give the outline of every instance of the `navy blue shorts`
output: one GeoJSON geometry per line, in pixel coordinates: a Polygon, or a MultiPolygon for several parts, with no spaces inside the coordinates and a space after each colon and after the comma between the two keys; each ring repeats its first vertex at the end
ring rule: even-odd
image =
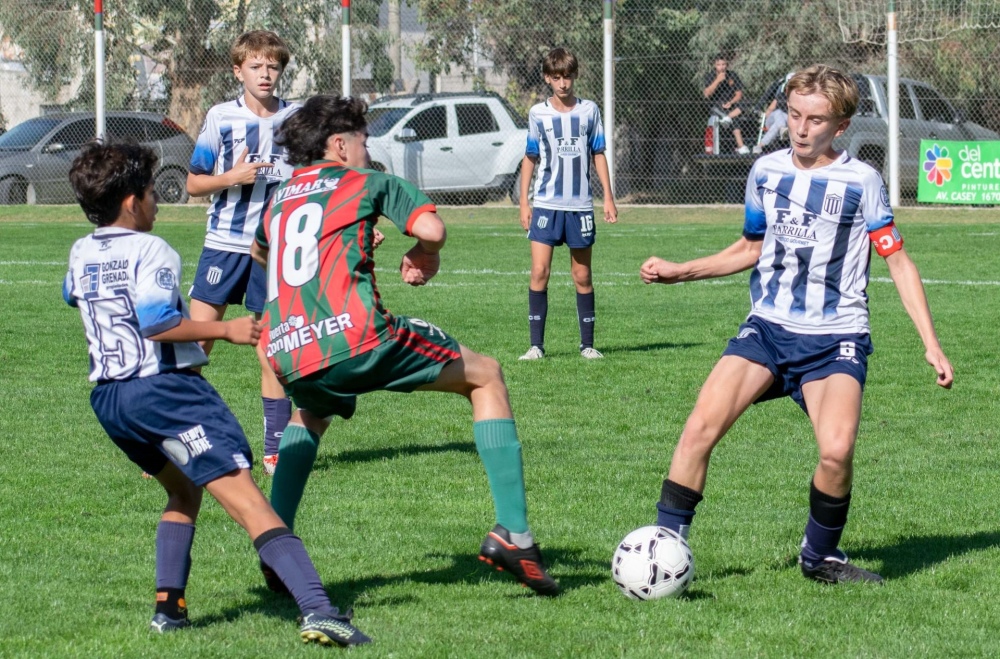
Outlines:
{"type": "Polygon", "coordinates": [[[767,367],[775,378],[774,384],[756,402],[789,396],[806,412],[806,407],[801,388],[803,384],[841,372],[855,378],[863,390],[866,380],[868,356],[874,351],[869,334],[844,334],[810,335],[790,332],[776,324],[751,316],[740,328],[738,335],[730,340],[722,355],[738,356],[767,367]]]}
{"type": "Polygon", "coordinates": [[[534,208],[528,234],[529,240],[556,247],[565,244],[569,247],[582,249],[593,246],[596,235],[595,214],[593,210],[583,211],[568,211],[534,208]]]}
{"type": "Polygon", "coordinates": [[[200,374],[186,370],[121,381],[110,381],[98,384],[91,392],[91,405],[99,421],[113,441],[130,459],[147,473],[157,475],[170,459],[195,485],[201,486],[235,470],[252,468],[252,452],[240,424],[216,391],[200,374]]]}
{"type": "Polygon", "coordinates": [[[251,259],[250,255],[223,251],[205,247],[200,257],[193,285],[189,294],[191,298],[214,305],[242,304],[245,300],[245,307],[252,312],[263,313],[266,298],[267,276],[265,269],[251,259]]]}

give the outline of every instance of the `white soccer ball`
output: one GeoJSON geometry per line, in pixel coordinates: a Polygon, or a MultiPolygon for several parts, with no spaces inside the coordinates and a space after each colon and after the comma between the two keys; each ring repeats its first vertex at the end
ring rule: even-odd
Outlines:
{"type": "Polygon", "coordinates": [[[612,559],[612,576],[615,583],[627,597],[640,600],[648,600],[677,596],[686,590],[694,576],[694,559],[688,543],[678,534],[670,529],[654,526],[646,526],[630,532],[619,544],[612,559]]]}

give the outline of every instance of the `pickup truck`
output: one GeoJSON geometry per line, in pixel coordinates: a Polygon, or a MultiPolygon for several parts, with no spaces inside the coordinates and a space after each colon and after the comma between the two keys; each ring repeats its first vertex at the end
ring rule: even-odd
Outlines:
{"type": "MultiPolygon", "coordinates": [[[[900,191],[914,195],[921,171],[920,144],[921,139],[962,140],[1000,140],[998,133],[967,120],[936,90],[925,82],[902,78],[899,82],[899,107],[900,191]]],[[[887,177],[888,171],[888,111],[887,78],[879,75],[853,74],[860,91],[859,105],[848,129],[834,141],[834,148],[845,150],[853,156],[869,163],[887,177]]],[[[700,155],[694,159],[703,167],[706,179],[721,182],[724,201],[731,203],[742,203],[742,186],[756,156],[722,152],[700,155]]]]}
{"type": "Polygon", "coordinates": [[[527,133],[527,120],[516,113],[502,97],[490,92],[413,94],[388,97],[374,101],[368,110],[369,150],[373,168],[405,178],[431,195],[470,193],[481,197],[509,195],[516,205],[520,195],[519,172],[525,148],[527,133]]]}

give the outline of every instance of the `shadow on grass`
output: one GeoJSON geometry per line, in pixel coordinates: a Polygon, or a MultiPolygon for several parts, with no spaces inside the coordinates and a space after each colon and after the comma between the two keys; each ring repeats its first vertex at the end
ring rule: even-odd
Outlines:
{"type": "Polygon", "coordinates": [[[313,467],[313,471],[333,469],[337,464],[350,463],[363,463],[383,461],[403,456],[456,452],[476,453],[474,442],[451,442],[446,444],[432,445],[423,445],[413,444],[395,447],[386,447],[368,450],[346,450],[333,455],[325,454],[318,457],[313,467]]]}
{"type": "MultiPolygon", "coordinates": [[[[596,347],[605,355],[623,354],[634,352],[651,352],[660,350],[681,349],[688,349],[704,345],[701,343],[681,343],[660,342],[640,345],[611,345],[601,344],[596,347]]],[[[557,349],[546,350],[546,357],[564,358],[565,357],[578,357],[578,351],[570,349],[565,350],[557,349]]]]}
{"type": "Polygon", "coordinates": [[[882,563],[881,574],[887,578],[901,578],[927,569],[952,557],[971,552],[1000,547],[1000,532],[980,532],[967,535],[931,535],[919,536],[903,539],[893,544],[877,547],[863,547],[850,552],[851,557],[867,561],[882,563]]]}
{"type": "MultiPolygon", "coordinates": [[[[476,585],[486,581],[508,582],[511,586],[507,598],[537,597],[530,589],[513,587],[517,585],[512,577],[494,570],[479,560],[476,555],[435,553],[426,555],[430,559],[451,561],[448,566],[430,570],[420,570],[390,575],[375,575],[361,579],[329,582],[324,584],[333,604],[344,611],[357,605],[359,599],[365,608],[395,606],[420,602],[419,596],[396,594],[381,596],[378,591],[384,587],[412,583],[435,585],[461,584],[476,585]]],[[[564,550],[552,547],[545,549],[546,562],[559,566],[559,572],[568,571],[568,575],[555,575],[562,593],[610,580],[610,573],[603,561],[583,559],[577,550],[564,550]]],[[[232,621],[249,613],[256,613],[293,620],[300,614],[291,596],[274,594],[262,584],[252,588],[250,592],[259,597],[259,601],[243,606],[228,608],[217,614],[194,618],[193,623],[198,627],[232,621]]]]}
{"type": "MultiPolygon", "coordinates": [[[[899,579],[928,569],[952,557],[971,552],[1000,547],[1000,532],[982,532],[966,535],[927,535],[902,539],[895,543],[882,546],[865,546],[850,549],[848,553],[850,558],[869,563],[879,563],[875,567],[877,572],[886,579],[899,579]]],[[[778,567],[797,568],[797,556],[794,555],[779,563],[778,567]]]]}

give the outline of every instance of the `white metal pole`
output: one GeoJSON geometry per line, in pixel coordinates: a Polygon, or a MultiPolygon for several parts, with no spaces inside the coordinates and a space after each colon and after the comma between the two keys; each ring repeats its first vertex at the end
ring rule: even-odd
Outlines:
{"type": "Polygon", "coordinates": [[[887,18],[888,83],[887,87],[889,107],[888,128],[888,164],[889,190],[890,204],[895,207],[900,203],[899,158],[899,135],[900,131],[899,112],[898,52],[898,35],[894,2],[890,0],[887,18]]]}
{"type": "Polygon", "coordinates": [[[347,97],[351,96],[351,43],[350,20],[350,0],[342,0],[342,36],[341,40],[342,46],[342,96],[347,97]]]}
{"type": "Polygon", "coordinates": [[[614,0],[604,0],[604,55],[603,59],[604,87],[604,124],[606,144],[605,156],[607,160],[612,191],[605,192],[614,192],[615,170],[614,141],[615,125],[614,96],[614,0]]]}
{"type": "Polygon", "coordinates": [[[102,140],[106,137],[106,110],[105,105],[106,101],[105,82],[105,37],[103,27],[103,13],[102,0],[95,0],[95,138],[102,140]]]}

